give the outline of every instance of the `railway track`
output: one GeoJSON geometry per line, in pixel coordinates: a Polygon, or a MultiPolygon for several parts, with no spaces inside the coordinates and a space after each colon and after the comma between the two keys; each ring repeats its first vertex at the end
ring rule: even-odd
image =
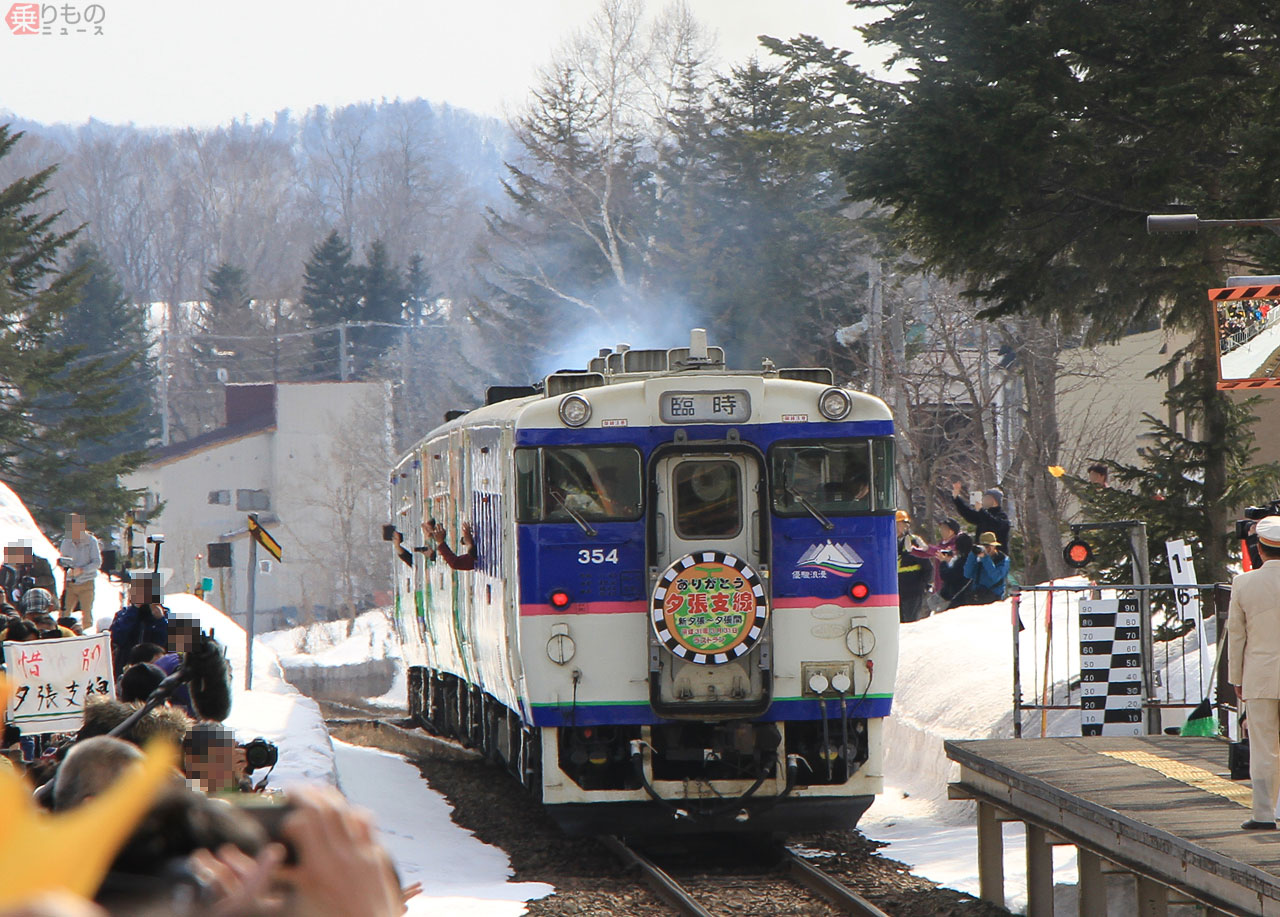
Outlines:
{"type": "MultiPolygon", "coordinates": [[[[601,838],[603,846],[628,868],[638,871],[656,895],[683,917],[721,917],[718,913],[704,905],[693,891],[652,860],[614,836],[601,838]]],[[[853,891],[843,883],[809,863],[789,849],[783,848],[778,855],[787,879],[813,895],[822,899],[839,913],[856,917],[890,917],[885,912],[853,891]]],[[[723,882],[725,877],[699,874],[696,879],[699,886],[723,882]]],[[[735,894],[742,895],[741,876],[735,876],[735,894]]],[[[772,872],[766,877],[771,881],[777,881],[778,875],[772,872]]]]}

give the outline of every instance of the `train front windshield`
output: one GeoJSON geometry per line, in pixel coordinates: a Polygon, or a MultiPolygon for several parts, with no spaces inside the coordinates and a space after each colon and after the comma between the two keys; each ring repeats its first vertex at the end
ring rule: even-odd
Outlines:
{"type": "Polygon", "coordinates": [[[893,489],[893,445],[891,440],[876,439],[785,444],[775,445],[771,450],[774,512],[784,516],[803,516],[812,509],[827,515],[851,514],[884,511],[894,508],[893,489]]]}
{"type": "Polygon", "coordinates": [[[581,518],[594,521],[632,520],[639,517],[641,508],[642,478],[640,453],[632,447],[566,447],[516,450],[521,522],[572,522],[575,514],[581,518]]]}

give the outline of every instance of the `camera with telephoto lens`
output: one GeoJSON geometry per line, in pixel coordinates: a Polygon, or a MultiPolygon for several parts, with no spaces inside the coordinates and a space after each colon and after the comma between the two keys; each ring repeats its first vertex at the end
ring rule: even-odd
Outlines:
{"type": "Polygon", "coordinates": [[[1255,537],[1250,531],[1257,521],[1272,515],[1280,515],[1280,500],[1273,500],[1268,504],[1261,506],[1249,506],[1242,512],[1243,518],[1236,522],[1236,538],[1243,540],[1248,540],[1255,537]]]}
{"type": "Polygon", "coordinates": [[[246,761],[246,772],[251,773],[258,770],[273,768],[278,762],[279,754],[279,747],[259,736],[247,743],[238,746],[245,751],[246,761]]]}

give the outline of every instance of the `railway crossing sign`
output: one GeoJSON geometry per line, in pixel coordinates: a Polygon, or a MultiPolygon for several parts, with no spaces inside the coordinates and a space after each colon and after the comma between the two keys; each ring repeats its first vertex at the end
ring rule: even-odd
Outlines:
{"type": "Polygon", "coordinates": [[[1144,734],[1143,683],[1139,604],[1137,599],[1106,599],[1102,600],[1082,600],[1079,605],[1080,623],[1081,713],[1082,736],[1140,736],[1144,734]]]}
{"type": "Polygon", "coordinates": [[[264,528],[259,523],[255,514],[250,514],[248,518],[248,531],[251,537],[278,562],[282,562],[282,548],[278,541],[264,528]]]}

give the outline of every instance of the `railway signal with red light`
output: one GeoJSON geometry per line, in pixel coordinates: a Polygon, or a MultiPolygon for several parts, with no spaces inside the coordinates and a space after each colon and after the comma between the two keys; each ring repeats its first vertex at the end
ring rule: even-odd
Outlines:
{"type": "Polygon", "coordinates": [[[854,601],[861,602],[868,598],[870,591],[868,585],[862,582],[857,582],[852,585],[849,591],[850,596],[854,601]]]}
{"type": "Polygon", "coordinates": [[[550,597],[550,604],[557,609],[564,609],[569,605],[571,600],[569,594],[561,589],[552,593],[550,597]]]}
{"type": "Polygon", "coordinates": [[[1084,541],[1080,539],[1075,539],[1064,548],[1063,555],[1065,563],[1072,568],[1083,568],[1092,561],[1093,555],[1092,548],[1084,541]]]}

